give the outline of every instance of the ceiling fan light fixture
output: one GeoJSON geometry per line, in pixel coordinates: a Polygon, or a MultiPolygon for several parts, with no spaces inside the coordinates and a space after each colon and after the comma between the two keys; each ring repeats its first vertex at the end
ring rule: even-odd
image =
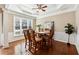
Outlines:
{"type": "Polygon", "coordinates": [[[32,9],[36,9],[36,12],[45,12],[47,8],[47,5],[43,4],[36,4],[37,7],[36,8],[32,8],[32,9]]]}

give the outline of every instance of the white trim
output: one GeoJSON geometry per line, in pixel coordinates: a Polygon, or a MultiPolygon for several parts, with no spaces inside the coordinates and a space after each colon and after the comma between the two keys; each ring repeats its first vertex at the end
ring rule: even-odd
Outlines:
{"type": "Polygon", "coordinates": [[[4,35],[5,34],[1,33],[1,39],[0,37],[1,40],[0,41],[2,46],[4,46],[4,35]]]}
{"type": "Polygon", "coordinates": [[[6,10],[4,10],[3,15],[3,28],[4,40],[4,47],[2,48],[6,48],[9,47],[8,40],[8,18],[9,20],[8,15],[6,10]]]}
{"type": "Polygon", "coordinates": [[[19,16],[32,19],[36,19],[36,17],[29,15],[18,12],[11,10],[4,8],[2,8],[3,11],[7,11],[7,13],[19,16]]]}
{"type": "Polygon", "coordinates": [[[61,4],[59,5],[58,5],[57,9],[59,9],[65,4],[61,4]]]}
{"type": "Polygon", "coordinates": [[[19,40],[24,39],[24,36],[22,35],[15,37],[13,32],[9,32],[8,34],[8,38],[9,42],[11,42],[19,40]]]}
{"type": "MultiPolygon", "coordinates": [[[[12,32],[8,32],[8,43],[11,42],[19,40],[24,39],[24,36],[20,35],[22,36],[14,37],[14,33],[12,32]]],[[[3,47],[4,43],[4,34],[2,32],[0,35],[0,43],[3,47]]]]}
{"type": "MultiPolygon", "coordinates": [[[[67,41],[68,37],[67,39],[68,35],[64,32],[55,32],[54,36],[54,40],[61,41],[62,42],[66,42],[67,44],[67,41]]],[[[9,42],[16,41],[17,40],[24,39],[24,35],[23,38],[22,35],[18,37],[14,37],[13,34],[13,32],[9,32],[8,35],[9,42]],[[22,38],[20,38],[21,36],[22,38]]],[[[75,44],[76,40],[75,42],[75,34],[72,34],[70,38],[70,42],[71,44],[75,44]]]]}
{"type": "Polygon", "coordinates": [[[31,20],[31,26],[33,29],[33,19],[25,18],[17,16],[14,16],[14,21],[13,25],[14,29],[13,27],[14,31],[14,36],[19,36],[23,35],[23,30],[25,29],[22,29],[22,22],[23,20],[27,21],[27,29],[31,20]],[[19,26],[20,24],[20,29],[18,30],[15,29],[15,26],[16,20],[20,22],[20,23],[19,26]],[[19,34],[16,34],[16,32],[19,32],[19,34]]]}
{"type": "Polygon", "coordinates": [[[4,37],[2,33],[0,33],[0,46],[3,46],[3,42],[4,38],[2,37],[4,37]]]}
{"type": "Polygon", "coordinates": [[[19,31],[20,33],[20,28],[19,30],[15,30],[15,24],[16,20],[20,22],[20,18],[22,17],[14,16],[14,21],[13,19],[14,22],[13,23],[14,35],[15,36],[20,36],[20,34],[16,35],[15,33],[19,31]]]}
{"type": "MultiPolygon", "coordinates": [[[[67,43],[67,38],[68,40],[67,36],[68,37],[66,33],[62,32],[55,32],[54,39],[55,40],[67,43]]],[[[71,35],[70,39],[70,43],[75,45],[77,49],[79,55],[79,34],[76,35],[75,33],[71,35]]]]}
{"type": "Polygon", "coordinates": [[[55,12],[52,12],[45,15],[38,16],[37,19],[40,19],[45,17],[57,15],[69,12],[72,12],[76,10],[77,9],[71,9],[67,10],[55,12]]]}
{"type": "Polygon", "coordinates": [[[78,55],[79,53],[79,45],[77,44],[75,44],[77,49],[78,55]]]}
{"type": "MultiPolygon", "coordinates": [[[[54,39],[55,40],[67,43],[67,34],[64,32],[55,32],[54,39]]],[[[13,32],[8,32],[8,42],[11,42],[19,40],[24,39],[24,36],[22,36],[14,37],[13,32]]],[[[70,42],[71,44],[75,44],[77,48],[79,54],[79,45],[74,43],[76,42],[75,37],[75,36],[76,35],[72,34],[70,40],[70,42]]],[[[2,46],[4,43],[3,39],[4,41],[4,37],[2,33],[1,32],[1,37],[2,41],[1,39],[2,43],[1,42],[2,46]]],[[[79,37],[78,38],[79,40],[79,37]]],[[[77,41],[77,43],[78,43],[78,42],[77,41]]]]}
{"type": "Polygon", "coordinates": [[[78,37],[75,39],[77,39],[75,44],[79,55],[79,32],[76,37],[78,37]]]}
{"type": "MultiPolygon", "coordinates": [[[[55,32],[54,36],[54,40],[55,40],[67,43],[68,41],[68,35],[64,32],[55,32]]],[[[71,34],[70,38],[70,42],[71,44],[75,44],[75,34],[71,34]]]]}

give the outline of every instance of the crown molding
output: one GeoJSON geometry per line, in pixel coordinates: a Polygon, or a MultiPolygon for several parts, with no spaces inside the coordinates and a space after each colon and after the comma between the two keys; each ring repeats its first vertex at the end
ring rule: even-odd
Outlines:
{"type": "Polygon", "coordinates": [[[5,8],[1,9],[4,11],[2,12],[7,12],[7,13],[19,16],[23,17],[27,18],[25,17],[32,19],[36,19],[36,17],[29,15],[22,13],[11,10],[5,8]]]}
{"type": "Polygon", "coordinates": [[[70,9],[68,10],[67,10],[55,12],[48,13],[47,15],[42,15],[37,17],[37,19],[40,19],[45,17],[57,15],[65,13],[70,12],[76,11],[76,9],[70,9]]]}

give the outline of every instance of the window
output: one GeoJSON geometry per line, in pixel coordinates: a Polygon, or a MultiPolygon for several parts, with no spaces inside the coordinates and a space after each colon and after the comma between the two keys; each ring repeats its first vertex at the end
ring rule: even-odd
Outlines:
{"type": "Polygon", "coordinates": [[[31,19],[23,18],[16,16],[14,18],[14,36],[18,36],[23,35],[23,31],[24,29],[33,28],[33,21],[31,19]]]}
{"type": "Polygon", "coordinates": [[[27,27],[27,20],[23,20],[22,23],[22,29],[26,29],[27,27]]]}

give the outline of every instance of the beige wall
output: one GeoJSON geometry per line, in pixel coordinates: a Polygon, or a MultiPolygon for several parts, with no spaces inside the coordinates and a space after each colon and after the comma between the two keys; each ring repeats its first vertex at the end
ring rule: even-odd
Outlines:
{"type": "Polygon", "coordinates": [[[0,34],[2,31],[2,9],[1,11],[2,5],[0,5],[0,34]]]}
{"type": "MultiPolygon", "coordinates": [[[[9,17],[8,22],[8,28],[9,40],[11,42],[17,40],[24,39],[24,36],[22,36],[14,37],[13,31],[14,31],[13,27],[14,25],[13,24],[14,20],[14,16],[18,16],[17,15],[12,14],[8,13],[8,19],[9,17]]],[[[35,26],[36,24],[35,25],[36,21],[35,18],[33,21],[33,27],[35,30],[35,26]]],[[[19,16],[19,17],[23,17],[21,16],[19,16]]]]}
{"type": "Polygon", "coordinates": [[[76,25],[77,29],[76,40],[76,47],[79,54],[79,9],[77,10],[75,16],[76,14],[76,25]]]}
{"type": "MultiPolygon", "coordinates": [[[[13,15],[12,14],[8,14],[8,21],[9,19],[8,24],[8,32],[12,32],[13,30],[13,15]]],[[[2,32],[2,13],[0,13],[0,32],[2,32]]]]}
{"type": "Polygon", "coordinates": [[[13,32],[13,19],[14,15],[10,14],[8,14],[8,19],[9,17],[8,22],[8,32],[13,32]]]}
{"type": "Polygon", "coordinates": [[[34,19],[33,22],[33,27],[35,31],[36,29],[36,19],[34,19]]]}
{"type": "MultiPolygon", "coordinates": [[[[8,19],[9,17],[8,22],[8,27],[9,25],[8,30],[8,32],[13,32],[13,26],[14,16],[15,16],[17,15],[9,14],[8,15],[8,19]]],[[[34,18],[33,23],[33,28],[35,29],[36,20],[34,18]]]]}
{"type": "Polygon", "coordinates": [[[40,19],[37,20],[36,24],[40,24],[41,23],[42,24],[46,21],[54,21],[55,23],[55,31],[58,32],[63,32],[64,31],[64,27],[67,23],[71,23],[71,24],[75,25],[75,12],[67,12],[69,13],[65,13],[57,15],[47,17],[40,19]]]}
{"type": "Polygon", "coordinates": [[[79,29],[79,10],[77,10],[76,13],[76,25],[79,29]]]}
{"type": "Polygon", "coordinates": [[[2,14],[0,12],[0,34],[2,31],[2,14]]]}
{"type": "Polygon", "coordinates": [[[5,8],[5,4],[0,4],[0,8],[5,8]]]}
{"type": "MultiPolygon", "coordinates": [[[[21,39],[24,39],[24,36],[22,36],[14,37],[13,31],[15,30],[13,28],[14,16],[24,17],[24,16],[20,14],[18,16],[17,13],[15,14],[8,13],[8,38],[10,42],[21,39]]],[[[0,35],[2,31],[2,14],[0,12],[0,35]]],[[[35,30],[35,24],[36,26],[35,22],[36,24],[36,19],[32,18],[34,19],[33,22],[33,27],[35,30]]],[[[5,28],[5,30],[6,30],[6,29],[5,28]]]]}

